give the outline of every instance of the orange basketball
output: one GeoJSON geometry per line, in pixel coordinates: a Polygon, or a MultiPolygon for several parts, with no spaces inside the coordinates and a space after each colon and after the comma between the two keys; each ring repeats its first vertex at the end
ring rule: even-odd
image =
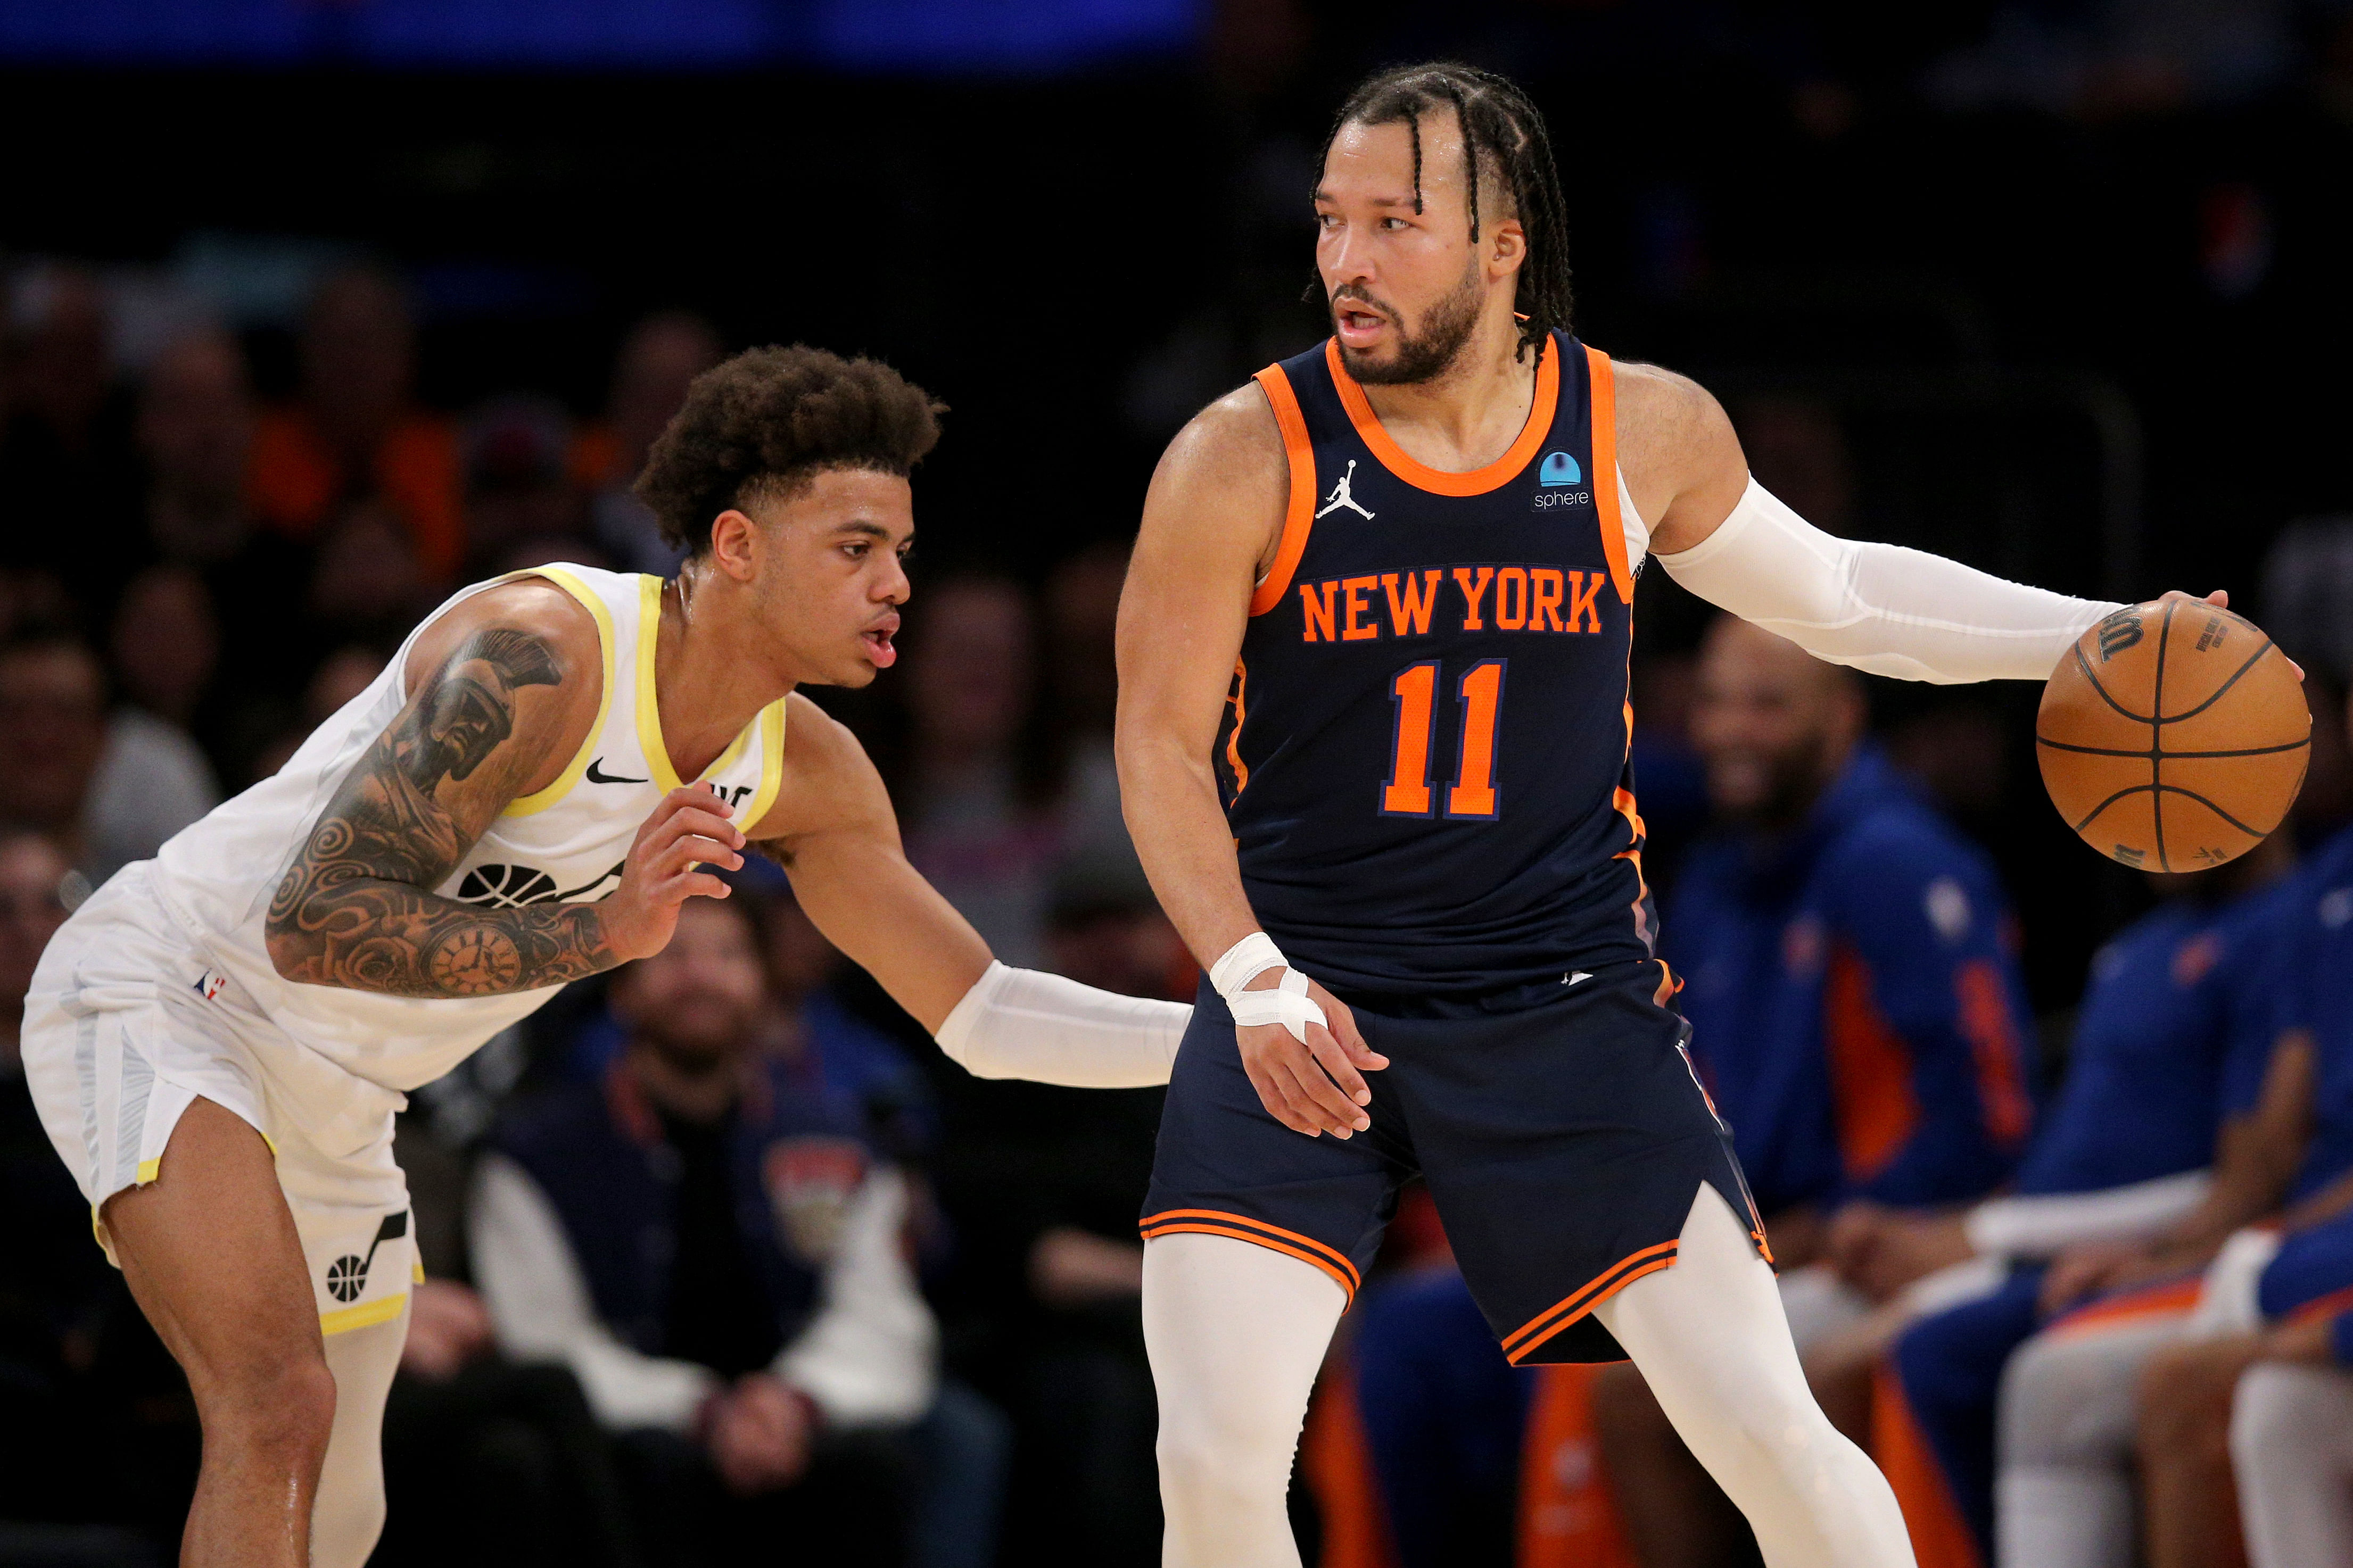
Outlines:
{"type": "Polygon", "coordinates": [[[2055,805],[2072,827],[2102,854],[2134,868],[2178,873],[2219,866],[2241,855],[2278,827],[2300,790],[2310,752],[2310,715],[2299,679],[2289,661],[2256,626],[2236,615],[2184,595],[2118,609],[2083,635],[2049,679],[2037,717],[2037,749],[2042,777],[2055,805]]]}

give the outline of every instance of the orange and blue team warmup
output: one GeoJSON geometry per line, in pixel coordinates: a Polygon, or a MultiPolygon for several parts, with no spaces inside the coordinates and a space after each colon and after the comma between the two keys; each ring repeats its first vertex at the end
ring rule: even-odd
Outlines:
{"type": "Polygon", "coordinates": [[[1509,1358],[1518,1363],[1618,1359],[1622,1353],[1591,1310],[1625,1283],[1669,1265],[1700,1183],[1710,1182],[1757,1228],[1727,1133],[1694,1078],[1641,867],[1642,831],[1631,784],[1627,677],[1634,584],[1619,503],[1609,361],[1563,332],[1542,343],[1533,410],[1519,439],[1491,467],[1459,475],[1421,467],[1389,440],[1331,342],[1259,374],[1290,455],[1290,503],[1275,563],[1255,594],[1217,754],[1243,885],[1255,914],[1292,963],[1350,1005],[1366,1042],[1393,1064],[1369,1076],[1371,1131],[1346,1142],[1301,1136],[1265,1112],[1234,1048],[1230,1013],[1205,983],[1169,1087],[1143,1234],[1216,1233],[1277,1248],[1320,1268],[1353,1296],[1407,1178],[1424,1175],[1474,1297],[1509,1358]]]}

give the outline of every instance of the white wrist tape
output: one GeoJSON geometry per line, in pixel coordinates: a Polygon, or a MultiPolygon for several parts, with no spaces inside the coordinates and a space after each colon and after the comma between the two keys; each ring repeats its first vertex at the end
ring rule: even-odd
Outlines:
{"type": "Polygon", "coordinates": [[[945,1020],[935,1037],[944,1053],[980,1079],[1016,1079],[1070,1087],[1113,1089],[1165,1085],[1193,1009],[1187,1005],[1118,995],[1057,975],[1014,968],[994,962],[945,1020]]]}
{"type": "Polygon", "coordinates": [[[1261,930],[1242,938],[1210,967],[1209,977],[1212,988],[1228,1000],[1267,969],[1289,965],[1269,935],[1261,930]]]}
{"type": "Polygon", "coordinates": [[[1242,938],[1210,968],[1211,984],[1227,1002],[1237,1026],[1281,1025],[1303,1045],[1309,1023],[1328,1026],[1328,1021],[1320,1005],[1307,996],[1308,977],[1291,968],[1269,936],[1261,931],[1242,938]],[[1251,980],[1276,967],[1286,971],[1274,989],[1245,990],[1251,980]]]}
{"type": "Polygon", "coordinates": [[[2003,580],[1940,557],[1889,544],[1844,541],[1814,528],[1752,479],[1740,500],[1710,537],[1690,550],[1654,557],[1679,584],[1711,603],[1791,641],[1820,659],[1893,678],[1945,684],[2002,679],[2046,679],[2081,634],[2118,605],[2073,598],[2003,580]]]}

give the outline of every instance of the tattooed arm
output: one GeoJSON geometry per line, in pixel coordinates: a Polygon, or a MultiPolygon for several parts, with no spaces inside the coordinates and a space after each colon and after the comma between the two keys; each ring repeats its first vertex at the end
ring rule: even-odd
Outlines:
{"type": "Polygon", "coordinates": [[[616,893],[602,904],[540,904],[501,910],[465,905],[432,893],[509,802],[551,783],[586,737],[599,703],[602,666],[594,624],[573,600],[543,584],[522,583],[477,595],[436,623],[411,650],[409,702],[357,762],[321,816],[272,900],[265,933],[273,965],[287,979],[411,997],[489,995],[560,984],[656,951],[668,941],[680,900],[697,894],[724,895],[724,885],[691,862],[735,867],[742,837],[725,820],[726,809],[705,791],[673,791],[641,826],[616,893]]]}

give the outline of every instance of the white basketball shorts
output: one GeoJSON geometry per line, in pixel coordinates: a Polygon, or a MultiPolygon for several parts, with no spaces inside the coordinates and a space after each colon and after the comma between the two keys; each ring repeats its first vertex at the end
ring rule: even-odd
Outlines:
{"type": "Polygon", "coordinates": [[[113,1258],[102,1208],[118,1192],[158,1180],[170,1135],[188,1106],[200,1096],[239,1116],[267,1140],[303,1247],[323,1332],[344,1332],[397,1318],[418,1273],[406,1180],[392,1156],[393,1117],[403,1096],[361,1079],[286,1035],[207,959],[156,898],[145,862],[117,874],[69,920],[45,951],[27,997],[21,1047],[28,1084],[47,1134],[91,1205],[98,1243],[113,1258]]]}

